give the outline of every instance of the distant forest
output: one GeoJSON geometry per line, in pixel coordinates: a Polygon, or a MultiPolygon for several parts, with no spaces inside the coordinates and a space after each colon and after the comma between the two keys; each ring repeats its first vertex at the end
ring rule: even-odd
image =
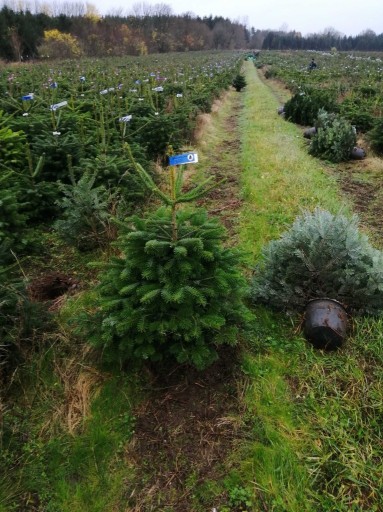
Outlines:
{"type": "Polygon", "coordinates": [[[369,29],[357,36],[344,36],[332,28],[321,33],[304,36],[295,31],[249,29],[244,24],[221,17],[200,17],[187,13],[180,15],[174,15],[170,6],[163,4],[148,5],[143,3],[134,5],[130,14],[124,15],[120,12],[103,16],[99,15],[92,4],[72,3],[68,2],[35,4],[33,10],[27,4],[21,8],[19,0],[16,5],[8,2],[3,5],[0,11],[0,59],[7,61],[22,61],[40,58],[69,58],[85,56],[101,57],[111,55],[142,55],[152,53],[181,52],[202,50],[249,49],[271,49],[280,50],[293,49],[328,50],[335,48],[340,51],[383,51],[383,34],[378,35],[369,29]]]}

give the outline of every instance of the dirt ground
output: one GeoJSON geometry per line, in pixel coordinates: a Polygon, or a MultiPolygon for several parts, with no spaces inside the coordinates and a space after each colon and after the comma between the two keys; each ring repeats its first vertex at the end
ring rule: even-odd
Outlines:
{"type": "Polygon", "coordinates": [[[383,246],[381,235],[383,231],[383,159],[373,156],[368,150],[366,159],[351,161],[341,164],[336,168],[335,175],[342,191],[352,203],[354,212],[359,216],[361,224],[366,228],[373,242],[380,248],[383,246]]]}
{"type": "MultiPolygon", "coordinates": [[[[237,369],[235,348],[226,348],[221,350],[219,360],[202,373],[190,368],[177,367],[167,375],[154,376],[148,400],[136,412],[135,434],[128,450],[127,459],[136,466],[135,488],[128,486],[126,493],[131,512],[140,512],[152,510],[177,512],[193,510],[192,502],[198,485],[226,476],[223,462],[233,448],[242,428],[238,406],[236,379],[237,369]]],[[[217,503],[218,496],[214,496],[215,503],[207,503],[206,510],[210,510],[215,506],[225,503],[225,496],[221,497],[221,503],[217,503]]]]}

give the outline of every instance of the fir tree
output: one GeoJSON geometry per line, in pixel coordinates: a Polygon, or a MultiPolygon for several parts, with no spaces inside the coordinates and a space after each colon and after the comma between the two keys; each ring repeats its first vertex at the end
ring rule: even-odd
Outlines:
{"type": "Polygon", "coordinates": [[[237,92],[239,92],[247,85],[245,77],[243,75],[237,74],[232,83],[233,86],[237,92]]]}
{"type": "Polygon", "coordinates": [[[95,186],[96,177],[96,173],[93,174],[86,172],[76,183],[72,175],[72,185],[59,184],[61,190],[64,194],[64,198],[58,203],[64,211],[63,218],[56,221],[55,228],[64,241],[80,250],[85,251],[94,249],[103,245],[107,242],[111,232],[110,225],[110,208],[113,200],[113,196],[103,185],[95,186]]]}
{"type": "Polygon", "coordinates": [[[254,302],[268,305],[276,309],[303,310],[309,300],[317,298],[330,298],[338,300],[355,312],[362,313],[377,313],[383,309],[383,253],[371,246],[366,236],[359,232],[357,217],[348,218],[341,214],[335,215],[317,208],[314,212],[306,212],[297,218],[290,229],[283,234],[280,239],[270,242],[264,249],[262,262],[256,267],[252,286],[252,295],[254,302]]]}
{"type": "Polygon", "coordinates": [[[139,165],[137,169],[147,186],[162,199],[165,205],[144,218],[133,217],[121,226],[121,234],[116,244],[122,255],[109,261],[100,279],[97,323],[94,317],[90,319],[93,326],[91,341],[102,350],[105,357],[122,361],[133,359],[157,361],[170,358],[202,368],[209,364],[217,357],[216,346],[221,343],[236,344],[239,326],[250,319],[250,314],[243,302],[247,289],[245,280],[240,270],[241,254],[237,250],[225,248],[223,244],[225,230],[216,219],[209,219],[205,209],[177,209],[178,203],[192,201],[209,191],[210,179],[188,192],[182,193],[182,171],[175,172],[171,167],[171,196],[160,191],[148,174],[139,165]]]}
{"type": "Polygon", "coordinates": [[[333,113],[329,113],[322,109],[318,113],[318,117],[316,121],[316,133],[312,139],[309,149],[310,154],[336,163],[349,160],[351,157],[352,148],[356,145],[356,132],[352,125],[347,121],[338,115],[333,113]]]}

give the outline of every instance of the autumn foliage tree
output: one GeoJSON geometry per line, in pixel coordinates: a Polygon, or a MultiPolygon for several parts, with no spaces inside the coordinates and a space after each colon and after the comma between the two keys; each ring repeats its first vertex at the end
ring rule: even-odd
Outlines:
{"type": "Polygon", "coordinates": [[[82,49],[76,37],[70,34],[61,32],[56,29],[44,31],[44,39],[42,44],[39,48],[39,54],[41,57],[60,58],[71,58],[80,57],[82,54],[82,49]]]}

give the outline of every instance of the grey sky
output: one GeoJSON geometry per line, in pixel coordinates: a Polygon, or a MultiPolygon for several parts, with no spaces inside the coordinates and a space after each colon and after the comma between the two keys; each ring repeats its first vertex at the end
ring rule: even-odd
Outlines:
{"type": "Polygon", "coordinates": [[[134,5],[143,3],[147,5],[164,4],[171,6],[173,14],[179,14],[190,12],[203,17],[211,14],[244,22],[247,26],[262,29],[274,29],[295,30],[300,32],[304,35],[314,32],[321,32],[330,27],[346,35],[356,35],[370,28],[378,34],[383,33],[383,0],[365,0],[358,4],[348,0],[322,0],[315,2],[311,0],[207,0],[192,0],[148,1],[144,2],[120,0],[89,0],[92,4],[96,6],[101,15],[119,11],[124,14],[131,12],[134,5]]]}

